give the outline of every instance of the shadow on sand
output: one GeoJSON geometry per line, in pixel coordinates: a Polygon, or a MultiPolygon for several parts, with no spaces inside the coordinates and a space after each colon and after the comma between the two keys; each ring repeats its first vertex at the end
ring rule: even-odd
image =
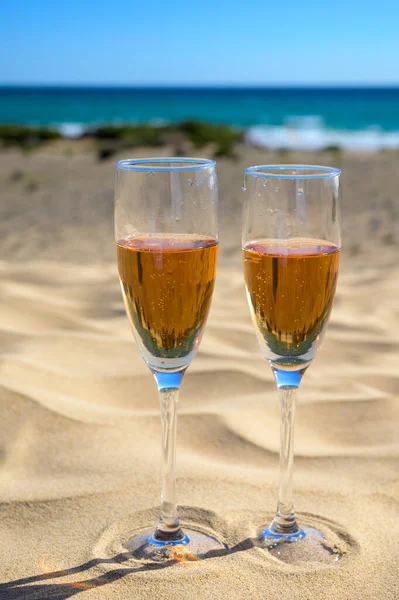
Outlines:
{"type": "MultiPolygon", "coordinates": [[[[163,563],[141,564],[137,562],[135,566],[114,569],[96,577],[65,583],[52,583],[52,580],[63,577],[69,577],[74,574],[83,573],[100,564],[119,565],[129,560],[133,563],[130,553],[121,553],[109,559],[94,559],[72,568],[28,577],[0,584],[0,599],[5,600],[42,600],[46,599],[63,600],[71,597],[81,592],[103,586],[114,582],[128,575],[145,571],[153,571],[168,568],[178,563],[175,559],[163,563]]],[[[247,550],[256,545],[256,540],[248,538],[231,548],[214,550],[208,552],[202,556],[202,560],[228,555],[247,550]]]]}

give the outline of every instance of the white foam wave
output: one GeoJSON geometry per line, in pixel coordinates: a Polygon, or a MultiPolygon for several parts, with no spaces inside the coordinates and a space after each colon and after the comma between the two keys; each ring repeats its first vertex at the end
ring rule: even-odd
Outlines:
{"type": "Polygon", "coordinates": [[[298,117],[287,117],[285,125],[279,126],[260,125],[249,128],[246,133],[247,143],[272,149],[311,150],[321,150],[325,148],[334,146],[351,151],[375,151],[383,149],[399,149],[399,131],[384,131],[377,127],[371,127],[361,130],[337,130],[326,128],[321,117],[316,116],[298,117]]]}
{"type": "Polygon", "coordinates": [[[86,131],[86,127],[84,124],[80,123],[68,122],[59,124],[57,128],[59,132],[63,137],[70,138],[78,138],[82,136],[86,131]]]}

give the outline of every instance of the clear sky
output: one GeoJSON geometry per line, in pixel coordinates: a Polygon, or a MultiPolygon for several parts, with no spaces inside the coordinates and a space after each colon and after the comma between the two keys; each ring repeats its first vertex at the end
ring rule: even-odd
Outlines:
{"type": "Polygon", "coordinates": [[[247,0],[163,0],[119,2],[106,0],[21,0],[14,2],[5,0],[1,9],[0,28],[0,84],[46,83],[155,85],[160,84],[247,84],[268,85],[299,84],[399,84],[399,2],[395,0],[337,0],[329,2],[247,0]]]}

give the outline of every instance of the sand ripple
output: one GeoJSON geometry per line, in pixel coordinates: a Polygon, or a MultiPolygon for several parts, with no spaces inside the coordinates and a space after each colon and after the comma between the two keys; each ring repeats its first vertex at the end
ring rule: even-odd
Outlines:
{"type": "MultiPolygon", "coordinates": [[[[182,512],[188,521],[202,523],[236,550],[196,564],[151,572],[133,569],[118,559],[118,532],[154,521],[158,499],[159,432],[158,400],[155,385],[134,344],[125,317],[114,265],[94,267],[50,266],[43,263],[27,267],[0,265],[0,490],[4,519],[2,561],[4,575],[19,562],[19,572],[34,577],[27,586],[19,582],[1,588],[5,598],[67,598],[72,585],[86,585],[87,597],[98,598],[108,590],[119,598],[132,597],[127,590],[137,589],[136,598],[169,598],[174,584],[187,591],[192,580],[202,585],[202,598],[214,598],[228,585],[228,599],[242,599],[237,590],[245,586],[247,599],[279,598],[274,592],[263,595],[260,580],[270,590],[294,574],[299,598],[306,598],[308,588],[306,568],[280,565],[246,542],[274,509],[279,445],[279,413],[273,378],[259,351],[249,319],[240,271],[220,269],[212,312],[200,352],[184,379],[181,395],[178,441],[179,497],[186,507],[182,512]],[[40,536],[28,557],[24,551],[34,535],[40,536]],[[168,591],[163,597],[156,592],[162,581],[168,591]],[[50,575],[43,584],[38,576],[46,572],[50,575]],[[80,571],[73,568],[92,560],[80,571]]],[[[380,600],[394,599],[395,576],[389,559],[399,552],[395,504],[399,450],[398,271],[382,272],[373,271],[342,275],[332,321],[319,357],[304,378],[299,397],[296,437],[295,503],[304,521],[323,523],[347,545],[348,562],[339,566],[342,584],[338,595],[331,587],[330,567],[312,569],[312,599],[369,598],[368,579],[372,577],[386,589],[380,600]]]]}

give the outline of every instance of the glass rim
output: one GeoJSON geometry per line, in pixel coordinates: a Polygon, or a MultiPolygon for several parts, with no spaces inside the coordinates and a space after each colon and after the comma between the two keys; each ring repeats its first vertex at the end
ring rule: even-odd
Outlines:
{"type": "Polygon", "coordinates": [[[116,169],[119,170],[135,171],[140,172],[157,172],[180,171],[186,171],[201,170],[216,166],[216,161],[211,159],[179,157],[158,157],[150,158],[130,159],[123,159],[116,162],[116,169]],[[161,166],[160,163],[170,163],[170,166],[161,166]],[[174,166],[173,163],[179,163],[174,166]]]}
{"type": "Polygon", "coordinates": [[[257,165],[246,168],[245,174],[250,176],[259,177],[270,179],[289,179],[293,180],[300,179],[324,179],[337,177],[341,174],[341,170],[337,168],[315,165],[304,165],[300,164],[296,165],[285,165],[257,165]],[[298,173],[286,173],[284,172],[291,170],[303,171],[298,173]],[[316,171],[316,173],[307,173],[307,171],[316,171]]]}

